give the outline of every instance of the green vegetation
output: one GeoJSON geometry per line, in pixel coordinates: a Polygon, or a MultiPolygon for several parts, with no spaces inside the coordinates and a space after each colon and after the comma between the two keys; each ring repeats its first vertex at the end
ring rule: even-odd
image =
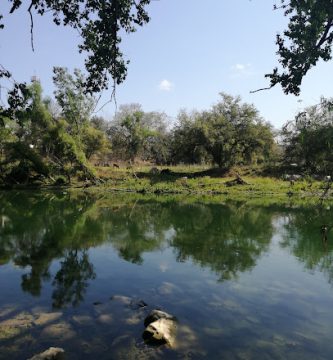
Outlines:
{"type": "MultiPolygon", "coordinates": [[[[124,32],[132,33],[149,21],[147,7],[151,1],[116,0],[99,2],[76,0],[65,1],[42,0],[31,2],[27,10],[31,18],[31,41],[33,49],[33,15],[43,16],[47,11],[56,25],[64,25],[78,30],[81,41],[79,51],[86,54],[85,65],[87,72],[86,77],[77,69],[72,75],[63,67],[54,67],[55,99],[43,98],[40,83],[36,81],[29,85],[15,82],[10,72],[0,64],[0,79],[10,80],[14,86],[7,90],[7,97],[0,106],[0,184],[5,186],[37,184],[52,184],[59,185],[82,181],[88,186],[102,179],[118,189],[128,188],[148,192],[179,192],[185,188],[198,192],[200,187],[207,192],[231,192],[205,180],[197,184],[195,179],[177,179],[174,173],[167,179],[142,174],[136,175],[135,163],[147,162],[152,166],[198,165],[218,167],[219,176],[229,172],[235,167],[261,167],[259,174],[270,175],[280,178],[285,175],[290,179],[302,176],[322,178],[333,175],[332,138],[333,140],[332,99],[322,99],[320,104],[306,109],[299,114],[278,133],[263,119],[253,105],[242,102],[240,98],[223,93],[217,103],[205,111],[180,111],[176,122],[171,125],[167,115],[159,112],[145,112],[139,104],[123,105],[111,121],[92,116],[97,104],[94,94],[108,88],[110,77],[113,81],[112,99],[115,94],[115,87],[126,79],[128,61],[124,59],[120,46],[124,32]],[[97,171],[99,179],[93,165],[118,167],[126,162],[132,176],[121,175],[120,180],[110,172],[97,171]]],[[[287,31],[277,36],[278,54],[284,72],[280,73],[278,67],[265,76],[271,80],[271,87],[280,83],[286,93],[299,94],[302,80],[310,68],[320,60],[330,61],[333,38],[333,0],[281,2],[274,9],[282,8],[289,22],[287,31]]],[[[269,180],[248,179],[245,192],[318,193],[319,187],[308,178],[297,185],[292,183],[290,190],[285,183],[276,181],[274,186],[266,185],[269,180]]],[[[23,2],[19,0],[9,0],[9,15],[22,8],[23,2]]],[[[0,13],[0,30],[4,28],[4,16],[0,13]]],[[[189,175],[197,180],[201,174],[189,175]]],[[[324,196],[329,193],[329,185],[324,196]]]]}
{"type": "MultiPolygon", "coordinates": [[[[122,105],[110,123],[101,117],[93,117],[94,98],[84,92],[84,77],[77,69],[72,76],[64,68],[54,68],[55,100],[43,97],[40,83],[36,81],[26,88],[24,104],[19,106],[10,117],[2,116],[0,126],[0,155],[1,183],[6,186],[21,185],[68,185],[91,186],[98,183],[110,189],[148,193],[244,194],[256,196],[266,194],[280,194],[323,197],[329,196],[331,192],[331,176],[333,172],[332,141],[333,137],[332,100],[322,99],[320,104],[306,109],[298,114],[293,121],[288,122],[277,137],[270,124],[263,120],[253,105],[242,102],[240,98],[222,93],[220,100],[209,109],[201,112],[191,112],[180,111],[176,123],[171,128],[167,114],[156,112],[145,112],[139,104],[122,105]]],[[[7,101],[12,102],[16,99],[11,95],[7,101]]]]}
{"type": "Polygon", "coordinates": [[[288,1],[284,0],[280,0],[281,6],[275,6],[275,9],[280,8],[284,9],[284,15],[289,19],[288,29],[283,32],[283,35],[277,34],[276,42],[278,49],[279,62],[283,69],[282,73],[277,67],[272,73],[264,75],[270,80],[270,87],[280,84],[286,94],[300,95],[300,88],[303,78],[311,68],[316,65],[319,60],[328,61],[332,59],[333,29],[333,0],[327,0],[305,1],[294,0],[288,1]]]}
{"type": "Polygon", "coordinates": [[[252,105],[242,103],[239,97],[235,98],[222,92],[220,101],[211,108],[211,110],[189,114],[182,112],[179,117],[179,122],[174,131],[173,137],[174,148],[172,158],[181,162],[192,163],[198,163],[209,162],[217,165],[221,168],[229,169],[235,165],[244,164],[267,163],[274,155],[274,143],[272,130],[270,125],[266,123],[259,117],[258,110],[252,105]]]}
{"type": "Polygon", "coordinates": [[[217,165],[221,168],[229,169],[232,165],[263,163],[269,163],[274,157],[275,152],[273,134],[271,126],[263,121],[260,117],[257,110],[253,105],[242,103],[239,97],[235,98],[222,92],[220,101],[209,110],[189,114],[184,111],[180,112],[177,123],[168,132],[168,117],[162,113],[145,113],[139,104],[133,104],[121,107],[115,118],[111,123],[108,132],[115,160],[129,161],[134,162],[135,158],[163,165],[184,163],[189,164],[208,164],[217,165]]]}
{"type": "Polygon", "coordinates": [[[322,99],[320,104],[310,107],[299,113],[294,120],[287,123],[282,130],[282,137],[284,142],[285,158],[287,162],[300,164],[306,172],[314,174],[323,173],[331,176],[333,172],[333,104],[332,100],[322,99]]]}
{"type": "Polygon", "coordinates": [[[219,168],[211,168],[200,166],[169,166],[165,172],[165,167],[158,167],[159,173],[151,172],[151,166],[136,166],[129,169],[122,167],[118,169],[107,167],[102,167],[97,169],[97,173],[104,181],[103,188],[112,191],[134,192],[148,194],[174,194],[209,195],[222,195],[234,198],[259,197],[265,196],[282,197],[286,199],[291,196],[302,197],[310,197],[319,198],[331,196],[331,192],[326,190],[330,183],[312,179],[311,177],[306,177],[300,180],[293,182],[273,177],[263,176],[261,167],[250,167],[234,168],[227,173],[219,168]],[[233,182],[239,174],[246,184],[234,184],[233,182]]]}
{"type": "MultiPolygon", "coordinates": [[[[99,130],[94,128],[89,122],[89,117],[92,109],[93,99],[84,94],[82,88],[83,77],[79,71],[75,72],[74,77],[68,74],[67,70],[56,68],[54,80],[56,88],[56,104],[50,99],[43,99],[41,84],[37,80],[26,88],[24,101],[10,116],[2,116],[0,127],[0,158],[1,180],[4,184],[26,184],[46,181],[59,183],[57,177],[65,176],[67,182],[71,181],[72,176],[79,176],[83,179],[93,180],[95,176],[94,170],[87,160],[95,153],[100,152],[108,146],[105,135],[99,130]]],[[[16,100],[11,94],[8,99],[9,104],[16,100]]]]}

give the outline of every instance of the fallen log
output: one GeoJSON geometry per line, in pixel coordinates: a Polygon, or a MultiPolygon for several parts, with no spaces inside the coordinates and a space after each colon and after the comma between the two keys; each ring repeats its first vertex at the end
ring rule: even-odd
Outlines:
{"type": "Polygon", "coordinates": [[[226,182],[225,185],[229,187],[231,186],[240,185],[249,185],[249,183],[248,183],[239,176],[241,175],[237,175],[236,179],[232,180],[226,182]]]}

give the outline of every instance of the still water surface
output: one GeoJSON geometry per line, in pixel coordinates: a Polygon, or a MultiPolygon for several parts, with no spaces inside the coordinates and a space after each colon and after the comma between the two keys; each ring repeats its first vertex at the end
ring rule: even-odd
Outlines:
{"type": "Polygon", "coordinates": [[[67,359],[303,359],[333,359],[333,232],[328,231],[328,240],[324,242],[320,229],[323,224],[333,224],[333,211],[327,206],[305,206],[299,207],[228,201],[203,202],[189,199],[130,197],[108,194],[24,192],[0,192],[0,359],[26,359],[52,346],[65,348],[67,359]],[[146,346],[142,338],[143,322],[149,311],[157,307],[177,317],[177,335],[174,348],[146,346]],[[139,306],[141,300],[147,303],[146,307],[139,306]]]}

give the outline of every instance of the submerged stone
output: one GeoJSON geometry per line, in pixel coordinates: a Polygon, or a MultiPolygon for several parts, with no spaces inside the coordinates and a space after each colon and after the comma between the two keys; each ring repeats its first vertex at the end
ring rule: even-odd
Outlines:
{"type": "Polygon", "coordinates": [[[29,360],[60,360],[64,359],[64,349],[60,348],[50,347],[49,349],[28,359],[29,360]]]}
{"type": "Polygon", "coordinates": [[[110,300],[115,301],[122,304],[126,305],[130,305],[132,301],[133,300],[129,297],[121,295],[113,295],[110,299],[110,300]]]}
{"type": "Polygon", "coordinates": [[[16,337],[17,336],[23,332],[26,331],[33,326],[34,316],[28,313],[23,312],[18,314],[14,317],[0,322],[0,340],[4,340],[16,337]]]}
{"type": "Polygon", "coordinates": [[[141,300],[137,301],[138,300],[132,300],[130,304],[130,308],[134,310],[136,310],[144,308],[148,306],[148,305],[145,301],[141,300]]]}

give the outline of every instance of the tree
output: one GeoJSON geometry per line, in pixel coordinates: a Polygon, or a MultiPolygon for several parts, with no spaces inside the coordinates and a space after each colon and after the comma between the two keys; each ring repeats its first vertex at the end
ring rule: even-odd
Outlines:
{"type": "Polygon", "coordinates": [[[279,62],[282,66],[284,72],[280,73],[277,67],[271,73],[264,76],[270,79],[270,88],[280,83],[285,93],[299,95],[300,93],[300,88],[303,78],[311,68],[317,64],[319,60],[327,61],[332,59],[333,27],[333,0],[293,0],[289,1],[281,0],[281,6],[275,6],[275,9],[280,8],[284,9],[284,15],[289,17],[288,29],[283,32],[283,35],[278,34],[276,40],[278,47],[279,62]]]}
{"type": "Polygon", "coordinates": [[[149,130],[142,126],[143,112],[138,111],[131,114],[122,119],[121,124],[122,129],[123,127],[125,137],[130,160],[133,161],[138,154],[141,149],[142,149],[145,138],[149,135],[149,130]]]}
{"type": "Polygon", "coordinates": [[[285,161],[289,163],[297,163],[303,167],[305,171],[312,173],[318,173],[333,174],[333,158],[332,154],[333,142],[333,99],[323,99],[320,104],[306,108],[297,115],[294,120],[289,122],[283,127],[282,134],[285,151],[285,161]]]}
{"type": "Polygon", "coordinates": [[[83,143],[85,155],[88,160],[95,154],[103,155],[111,149],[111,145],[107,138],[105,133],[101,130],[97,129],[89,124],[87,124],[83,129],[81,138],[83,143]]]}
{"type": "Polygon", "coordinates": [[[198,112],[187,113],[183,108],[178,115],[178,122],[172,131],[171,150],[171,158],[173,163],[183,162],[188,164],[212,162],[212,158],[210,154],[208,154],[204,146],[204,141],[196,120],[199,116],[198,112]]]}
{"type": "MultiPolygon", "coordinates": [[[[84,152],[85,147],[81,140],[76,134],[71,131],[72,127],[65,119],[53,118],[48,109],[49,101],[42,98],[42,89],[39,82],[34,82],[25,88],[24,97],[24,101],[12,110],[10,117],[2,119],[6,122],[3,128],[0,148],[2,153],[0,167],[1,165],[3,181],[11,183],[24,183],[57,175],[66,175],[70,181],[71,175],[79,171],[84,173],[85,177],[90,179],[94,178],[94,174],[93,170],[88,163],[84,152]]],[[[16,101],[10,96],[8,102],[16,101]]]]}
{"type": "Polygon", "coordinates": [[[61,109],[61,115],[69,124],[71,128],[71,133],[78,135],[80,132],[84,124],[89,120],[95,104],[95,99],[90,95],[84,93],[84,86],[85,78],[79,69],[74,69],[74,77],[69,73],[67,68],[58,67],[54,67],[53,71],[54,73],[53,81],[56,88],[55,92],[54,92],[56,100],[61,109]]]}
{"type": "Polygon", "coordinates": [[[183,113],[180,114],[180,124],[174,133],[175,144],[180,143],[175,149],[179,149],[178,161],[183,155],[185,162],[198,162],[199,159],[209,159],[222,168],[229,168],[237,164],[252,163],[256,161],[260,158],[261,161],[267,160],[273,143],[274,143],[270,125],[263,122],[256,108],[252,105],[241,103],[240,97],[233,97],[224,93],[220,93],[222,99],[208,111],[199,112],[193,113],[190,117],[183,113]]]}
{"type": "Polygon", "coordinates": [[[135,157],[139,156],[144,160],[150,160],[159,163],[165,163],[168,159],[168,147],[169,141],[167,128],[168,126],[168,118],[165,113],[155,112],[144,112],[140,104],[133,103],[133,104],[120,105],[118,113],[115,116],[108,130],[108,134],[112,145],[114,156],[120,158],[133,161],[135,157]]]}
{"type": "MultiPolygon", "coordinates": [[[[142,26],[149,21],[149,17],[146,11],[146,7],[150,2],[150,0],[106,0],[102,1],[80,0],[31,0],[27,10],[31,19],[31,40],[33,49],[33,16],[38,15],[42,16],[47,12],[51,12],[53,17],[53,21],[57,26],[62,25],[71,27],[77,30],[81,36],[82,42],[79,46],[79,51],[87,54],[85,65],[88,75],[84,85],[87,93],[95,93],[108,88],[108,80],[110,75],[115,84],[120,84],[126,79],[128,61],[125,60],[120,49],[121,39],[120,32],[123,31],[130,33],[135,32],[138,26],[142,26]]],[[[14,13],[23,6],[23,0],[9,0],[11,5],[10,14],[14,13]]],[[[0,78],[10,76],[9,72],[0,68],[0,78]]],[[[1,22],[3,17],[0,13],[0,29],[5,26],[1,22]]]]}
{"type": "Polygon", "coordinates": [[[270,131],[270,126],[264,123],[260,117],[257,109],[252,105],[245,103],[241,103],[241,97],[233,97],[224,93],[221,93],[222,100],[215,105],[210,112],[203,113],[201,121],[205,136],[206,142],[205,146],[207,150],[212,156],[215,163],[222,167],[229,168],[238,163],[248,164],[253,162],[256,153],[261,152],[266,145],[269,146],[273,143],[273,137],[270,131]],[[270,135],[268,139],[260,136],[264,133],[270,135]]]}
{"type": "MultiPolygon", "coordinates": [[[[56,87],[54,94],[60,110],[60,115],[59,119],[65,120],[67,124],[66,129],[75,140],[77,148],[83,151],[87,159],[90,159],[92,155],[99,153],[101,154],[109,150],[110,145],[106,136],[105,131],[96,128],[96,117],[93,123],[90,122],[92,113],[95,105],[95,100],[93,96],[85,93],[84,88],[85,78],[79,69],[75,69],[73,75],[68,72],[67,68],[55,67],[53,80],[56,87]]],[[[98,123],[102,126],[102,122],[98,123]]],[[[103,124],[104,128],[107,125],[103,124]]]]}
{"type": "Polygon", "coordinates": [[[142,123],[144,128],[148,129],[143,144],[142,156],[144,160],[148,160],[160,165],[168,163],[170,159],[170,136],[168,128],[170,119],[164,112],[152,111],[154,112],[144,112],[142,123]]]}
{"type": "Polygon", "coordinates": [[[105,133],[107,132],[109,125],[108,121],[101,116],[94,116],[90,119],[90,123],[94,128],[99,130],[105,133]]]}

